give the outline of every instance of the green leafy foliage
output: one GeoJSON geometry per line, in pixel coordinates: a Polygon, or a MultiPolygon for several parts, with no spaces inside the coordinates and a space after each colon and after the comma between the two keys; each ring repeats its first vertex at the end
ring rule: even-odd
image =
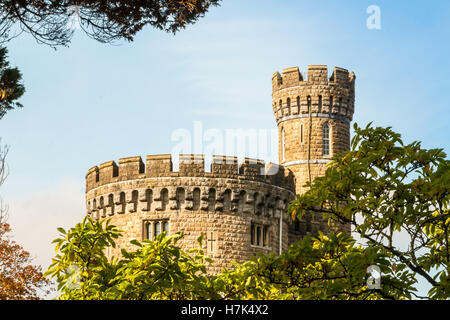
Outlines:
{"type": "Polygon", "coordinates": [[[168,237],[165,232],[152,241],[134,242],[139,248],[133,252],[122,251],[124,259],[118,263],[115,276],[110,283],[111,287],[106,292],[105,297],[109,299],[158,299],[162,300],[187,299],[210,299],[216,297],[206,272],[206,263],[210,262],[201,249],[195,249],[185,252],[175,245],[183,234],[168,237]]]}
{"type": "Polygon", "coordinates": [[[370,124],[361,129],[355,124],[355,135],[351,143],[352,149],[345,154],[336,156],[323,177],[316,178],[312,184],[306,184],[311,188],[305,194],[297,196],[296,200],[289,205],[289,213],[300,218],[306,213],[322,214],[331,221],[352,224],[353,230],[366,244],[367,248],[379,250],[390,262],[390,266],[383,272],[396,274],[399,280],[404,281],[405,297],[416,296],[410,284],[410,272],[415,282],[418,276],[423,277],[432,287],[429,293],[429,298],[441,299],[450,297],[450,289],[448,279],[450,270],[449,229],[449,219],[450,163],[442,149],[423,150],[419,141],[406,145],[401,141],[401,136],[390,128],[373,128],[370,124]],[[403,246],[398,239],[402,239],[403,246]]]}
{"type": "Polygon", "coordinates": [[[21,103],[16,101],[24,94],[25,90],[24,86],[21,82],[22,78],[20,71],[16,68],[11,68],[7,59],[7,49],[4,47],[0,47],[0,119],[10,110],[17,108],[23,107],[21,103]]]}
{"type": "Polygon", "coordinates": [[[51,265],[44,275],[56,278],[58,285],[57,289],[63,292],[62,298],[82,299],[86,299],[90,297],[94,291],[102,290],[111,274],[114,269],[114,263],[110,263],[104,254],[104,250],[109,246],[115,247],[114,239],[119,237],[120,231],[108,221],[95,221],[85,216],[84,220],[68,231],[58,227],[61,237],[54,240],[56,255],[53,259],[51,265]]]}
{"type": "Polygon", "coordinates": [[[355,246],[355,241],[349,236],[342,233],[336,234],[332,233],[327,236],[321,233],[317,238],[306,237],[291,246],[288,251],[279,256],[272,254],[256,258],[241,265],[237,265],[235,270],[226,270],[217,278],[226,284],[223,292],[230,292],[229,297],[235,299],[300,299],[305,300],[340,299],[401,299],[407,297],[405,286],[409,287],[413,282],[409,274],[403,275],[403,279],[399,279],[394,275],[385,275],[383,279],[384,287],[380,290],[372,290],[367,287],[367,267],[371,265],[380,265],[386,272],[389,262],[384,254],[377,248],[364,249],[360,246],[355,246]]]}
{"type": "Polygon", "coordinates": [[[210,299],[219,297],[212,288],[211,280],[206,274],[206,263],[210,262],[201,249],[195,249],[185,252],[175,245],[182,235],[178,234],[170,237],[165,233],[161,234],[153,241],[131,241],[136,247],[135,251],[130,252],[122,250],[122,259],[108,260],[104,253],[108,246],[115,247],[115,241],[122,232],[110,224],[110,220],[95,221],[87,217],[83,221],[68,231],[60,229],[61,237],[55,240],[57,254],[45,275],[56,278],[58,284],[58,288],[62,293],[59,299],[129,299],[133,300],[150,299],[210,299]]]}
{"type": "Polygon", "coordinates": [[[55,277],[62,293],[60,299],[128,299],[132,300],[153,299],[302,299],[377,299],[392,298],[399,299],[408,297],[405,284],[413,285],[414,281],[408,272],[400,275],[400,267],[395,274],[384,276],[382,290],[372,290],[367,287],[367,267],[374,264],[381,266],[384,271],[388,270],[390,263],[385,255],[377,248],[364,249],[355,245],[354,239],[342,233],[326,235],[320,234],[316,239],[308,236],[290,247],[288,251],[279,256],[274,254],[262,255],[242,264],[237,264],[231,269],[225,269],[218,275],[207,274],[207,265],[213,262],[201,250],[201,237],[199,241],[199,248],[185,252],[176,245],[183,234],[168,236],[165,232],[152,241],[131,241],[137,246],[135,251],[122,250],[122,259],[108,261],[103,253],[107,245],[113,245],[111,239],[117,238],[120,232],[106,221],[95,221],[87,218],[68,232],[61,230],[61,238],[55,240],[56,248],[59,253],[45,275],[55,277]]]}

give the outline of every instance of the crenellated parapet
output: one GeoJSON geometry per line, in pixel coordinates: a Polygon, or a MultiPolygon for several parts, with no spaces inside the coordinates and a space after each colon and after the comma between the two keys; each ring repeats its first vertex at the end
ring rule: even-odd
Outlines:
{"type": "Polygon", "coordinates": [[[328,77],[328,70],[327,66],[319,65],[309,65],[307,73],[307,78],[304,78],[298,67],[287,68],[282,71],[282,75],[277,71],[272,78],[272,99],[273,111],[278,122],[295,118],[309,117],[310,112],[312,117],[332,118],[350,122],[353,118],[355,98],[355,77],[354,73],[342,68],[335,67],[330,77],[328,77]]]}
{"type": "Polygon", "coordinates": [[[108,161],[92,168],[88,172],[86,176],[86,190],[87,192],[98,187],[113,183],[124,181],[140,179],[164,177],[201,177],[210,178],[233,179],[262,182],[294,191],[294,182],[292,174],[281,166],[275,164],[269,163],[266,169],[264,161],[255,159],[245,158],[243,162],[239,165],[237,157],[221,156],[213,156],[211,164],[210,172],[205,172],[205,166],[204,155],[185,154],[179,155],[179,171],[173,171],[172,157],[169,153],[162,155],[148,155],[145,164],[140,156],[119,159],[118,166],[115,161],[108,161]]]}
{"type": "Polygon", "coordinates": [[[266,168],[264,161],[246,158],[239,165],[237,157],[213,156],[210,172],[205,172],[204,155],[198,155],[184,154],[179,156],[179,170],[174,172],[171,155],[155,155],[147,156],[145,165],[140,156],[120,159],[117,164],[113,161],[106,162],[89,170],[86,179],[86,202],[88,214],[96,218],[101,218],[128,213],[141,212],[153,212],[158,213],[188,211],[210,212],[215,213],[220,212],[274,216],[278,212],[285,212],[287,203],[293,199],[295,194],[295,182],[292,172],[284,167],[269,163],[266,168]]]}

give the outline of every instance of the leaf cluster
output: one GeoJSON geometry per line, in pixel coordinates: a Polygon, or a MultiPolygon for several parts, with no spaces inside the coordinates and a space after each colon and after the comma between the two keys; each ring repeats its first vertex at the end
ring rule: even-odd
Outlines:
{"type": "Polygon", "coordinates": [[[172,236],[162,233],[153,241],[131,241],[137,249],[132,251],[122,250],[122,258],[109,260],[104,256],[105,245],[112,245],[119,231],[105,221],[96,221],[86,218],[83,222],[67,232],[61,230],[61,237],[55,240],[59,253],[46,275],[56,278],[62,293],[60,299],[116,299],[139,300],[156,299],[160,300],[229,299],[402,299],[409,296],[404,284],[411,286],[414,282],[410,274],[398,268],[396,274],[383,276],[383,290],[372,290],[367,287],[367,267],[374,264],[381,266],[383,271],[387,272],[390,263],[386,256],[377,248],[365,249],[355,245],[354,240],[349,236],[342,233],[326,235],[321,234],[316,238],[307,237],[292,245],[288,251],[279,256],[274,254],[262,255],[242,264],[237,264],[231,269],[224,269],[221,273],[214,275],[208,273],[207,268],[212,262],[202,251],[202,237],[199,238],[199,248],[185,252],[176,244],[184,235],[178,234],[172,236]],[[76,279],[75,286],[72,279],[76,279]],[[74,271],[78,274],[75,278],[74,271]],[[106,223],[106,228],[102,227],[106,223]]]}
{"type": "Polygon", "coordinates": [[[199,248],[185,252],[176,245],[182,234],[167,237],[167,233],[162,233],[153,241],[131,241],[137,250],[131,251],[121,249],[121,259],[108,259],[105,254],[105,250],[108,246],[115,247],[115,241],[122,232],[110,224],[110,220],[95,221],[87,217],[68,232],[60,228],[61,236],[55,240],[57,254],[45,276],[57,278],[58,288],[62,293],[59,299],[97,299],[131,300],[156,299],[206,299],[219,298],[212,288],[211,280],[207,275],[206,264],[211,262],[201,249],[201,237],[199,241],[199,248]],[[76,277],[72,271],[77,272],[76,277]]]}
{"type": "Polygon", "coordinates": [[[22,79],[22,75],[20,71],[16,68],[11,68],[7,59],[7,49],[3,47],[0,47],[0,119],[10,110],[23,107],[23,105],[16,101],[25,93],[25,89],[21,81],[22,79]]]}
{"type": "Polygon", "coordinates": [[[404,145],[400,135],[389,128],[373,128],[370,123],[364,129],[355,124],[355,134],[351,144],[351,150],[344,154],[337,155],[327,169],[324,176],[316,178],[312,184],[308,183],[309,190],[290,204],[288,211],[291,216],[300,218],[309,213],[322,215],[330,221],[350,224],[354,231],[367,246],[377,248],[390,258],[392,266],[404,266],[416,276],[423,277],[433,287],[428,295],[432,298],[442,298],[450,296],[448,277],[450,269],[449,233],[450,163],[442,149],[422,149],[419,141],[404,145]]]}
{"type": "Polygon", "coordinates": [[[405,280],[409,288],[414,283],[410,274],[406,274],[400,279],[394,275],[387,274],[382,277],[383,287],[379,290],[367,288],[367,268],[372,265],[379,265],[384,272],[388,271],[389,262],[386,256],[377,248],[366,249],[355,245],[354,239],[344,233],[325,235],[321,232],[317,238],[307,236],[292,245],[289,250],[278,256],[274,254],[262,255],[231,270],[227,270],[218,277],[229,284],[227,291],[233,293],[230,297],[234,299],[278,299],[324,300],[333,299],[344,300],[355,299],[359,300],[374,299],[403,299],[408,297],[408,293],[405,289],[405,280]]]}

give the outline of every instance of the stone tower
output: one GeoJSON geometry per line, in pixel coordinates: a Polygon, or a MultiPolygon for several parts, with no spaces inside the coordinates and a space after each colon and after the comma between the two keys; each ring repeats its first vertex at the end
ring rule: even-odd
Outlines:
{"type": "Polygon", "coordinates": [[[284,69],[281,76],[277,71],[272,78],[272,88],[273,108],[279,131],[279,163],[293,172],[296,182],[296,193],[301,195],[305,190],[304,186],[309,180],[313,181],[315,177],[323,175],[327,164],[335,154],[349,150],[350,146],[350,124],[354,111],[355,75],[342,68],[335,67],[329,79],[327,66],[317,65],[308,66],[307,79],[304,79],[298,67],[284,69]]]}

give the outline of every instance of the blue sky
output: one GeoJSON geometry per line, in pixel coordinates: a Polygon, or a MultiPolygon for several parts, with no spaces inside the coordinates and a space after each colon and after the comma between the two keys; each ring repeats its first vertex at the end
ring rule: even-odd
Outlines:
{"type": "MultiPolygon", "coordinates": [[[[220,7],[212,8],[203,19],[175,35],[148,28],[138,34],[134,42],[112,46],[99,43],[77,31],[69,48],[52,49],[38,44],[26,34],[8,43],[10,61],[22,71],[27,91],[21,100],[25,108],[8,113],[0,122],[0,138],[11,147],[8,157],[10,176],[1,189],[1,196],[10,206],[10,221],[15,231],[15,238],[36,256],[36,262],[47,266],[54,251],[49,241],[56,236],[56,226],[70,227],[84,215],[84,177],[90,167],[109,160],[138,155],[170,153],[173,146],[172,133],[179,128],[192,130],[194,121],[201,121],[204,129],[276,129],[271,106],[271,79],[273,72],[297,65],[303,73],[311,64],[327,64],[330,72],[334,66],[344,67],[356,73],[356,101],[354,121],[363,126],[371,121],[377,126],[392,126],[408,142],[419,139],[426,148],[443,147],[447,153],[450,149],[449,112],[450,1],[353,1],[319,0],[311,1],[225,0],[220,7]],[[377,4],[381,10],[381,30],[368,30],[366,8],[377,4]]],[[[277,162],[277,155],[266,160],[277,162]]]]}

